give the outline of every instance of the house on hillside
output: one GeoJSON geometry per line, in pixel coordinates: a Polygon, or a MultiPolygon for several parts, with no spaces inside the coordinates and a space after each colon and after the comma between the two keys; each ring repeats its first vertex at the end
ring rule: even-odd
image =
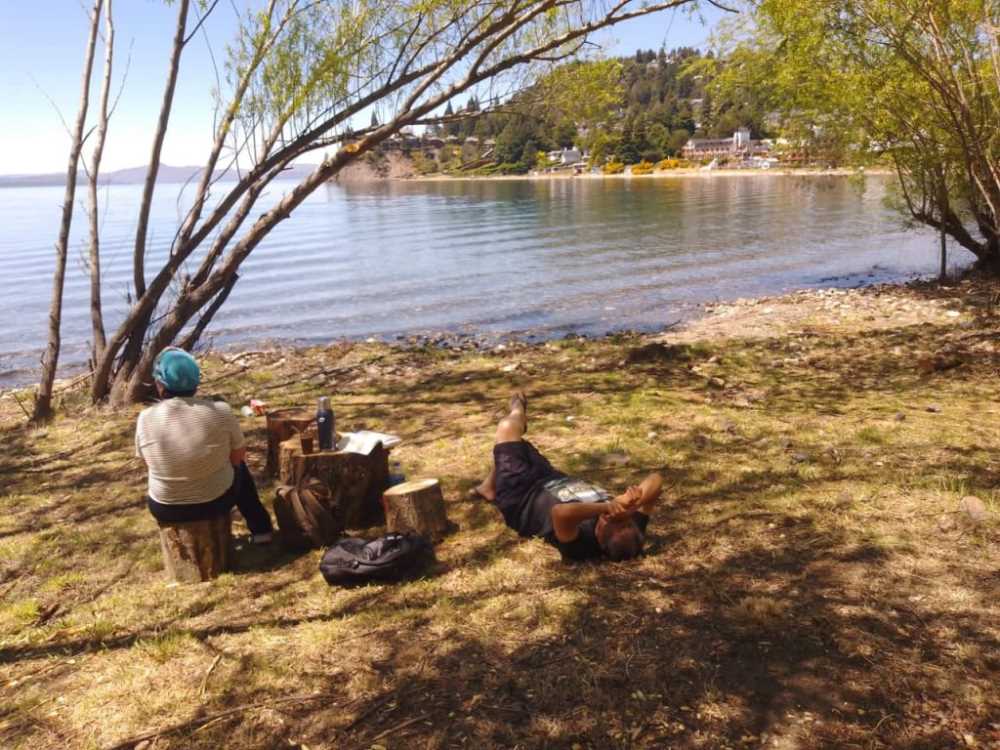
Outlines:
{"type": "Polygon", "coordinates": [[[705,161],[724,158],[728,160],[745,161],[749,160],[753,157],[765,157],[769,155],[771,150],[771,141],[750,139],[750,132],[748,128],[739,128],[730,138],[712,139],[703,139],[695,138],[689,139],[682,149],[682,156],[686,159],[693,161],[705,161]]]}
{"type": "Polygon", "coordinates": [[[580,163],[583,159],[583,154],[577,148],[563,148],[563,149],[547,152],[548,160],[560,166],[568,167],[580,163]]]}

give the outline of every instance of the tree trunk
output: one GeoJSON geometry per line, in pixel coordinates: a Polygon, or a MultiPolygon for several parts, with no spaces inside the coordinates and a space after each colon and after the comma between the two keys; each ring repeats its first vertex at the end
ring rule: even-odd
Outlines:
{"type": "Polygon", "coordinates": [[[215,315],[225,302],[239,278],[239,275],[234,273],[231,279],[215,298],[211,304],[192,329],[182,340],[178,342],[178,346],[188,351],[192,350],[215,315]]]}
{"type": "MultiPolygon", "coordinates": [[[[166,81],[139,208],[133,252],[133,281],[136,306],[147,293],[144,264],[151,206],[160,162],[163,143],[168,129],[182,52],[186,43],[185,34],[190,0],[180,0],[166,81]]],[[[161,291],[157,292],[143,311],[128,328],[123,351],[116,364],[103,362],[95,367],[94,394],[98,400],[110,392],[111,402],[117,405],[141,401],[153,394],[152,382],[143,382],[148,374],[136,373],[136,369],[142,358],[148,332],[161,291]]],[[[118,352],[112,351],[110,356],[115,357],[118,352]]]]}
{"type": "Polygon", "coordinates": [[[341,515],[337,522],[341,528],[365,528],[380,524],[385,520],[380,498],[388,483],[388,453],[379,445],[368,455],[336,451],[323,451],[307,454],[303,453],[300,437],[296,436],[281,443],[279,449],[279,477],[282,484],[296,486],[309,478],[318,480],[330,490],[332,507],[336,507],[341,515]]]}
{"type": "Polygon", "coordinates": [[[56,246],[56,266],[53,278],[53,291],[49,314],[49,330],[48,345],[43,361],[42,372],[32,418],[37,423],[51,418],[53,386],[57,369],[61,343],[61,316],[69,236],[72,222],[78,166],[83,143],[83,134],[89,102],[89,92],[93,62],[103,0],[95,0],[91,13],[89,37],[85,53],[84,67],[81,84],[81,95],[77,116],[72,134],[60,228],[56,246]]]}
{"type": "Polygon", "coordinates": [[[95,143],[88,177],[89,187],[87,212],[89,216],[90,234],[89,264],[90,268],[90,299],[92,334],[92,360],[95,366],[106,346],[106,338],[102,312],[98,197],[98,181],[103,152],[106,141],[109,115],[108,111],[113,62],[114,32],[112,0],[107,0],[107,6],[105,10],[105,58],[95,143]]]}
{"type": "Polygon", "coordinates": [[[438,542],[453,528],[446,515],[442,492],[437,479],[427,479],[408,482],[391,487],[383,493],[383,503],[385,511],[387,531],[400,533],[411,532],[424,536],[434,542],[438,542]]]}
{"type": "Polygon", "coordinates": [[[943,284],[947,279],[947,244],[946,240],[947,236],[943,228],[940,232],[940,264],[939,281],[943,284]]]}
{"type": "Polygon", "coordinates": [[[231,513],[208,520],[184,523],[160,525],[160,539],[166,572],[171,580],[178,583],[189,583],[211,580],[230,568],[231,552],[231,513]]]}
{"type": "Polygon", "coordinates": [[[168,127],[179,69],[181,56],[185,43],[186,24],[190,0],[180,0],[173,42],[168,67],[167,79],[153,141],[151,156],[145,177],[143,192],[140,204],[133,255],[133,274],[134,292],[137,299],[145,294],[144,262],[150,212],[161,156],[162,147],[168,127]]]}

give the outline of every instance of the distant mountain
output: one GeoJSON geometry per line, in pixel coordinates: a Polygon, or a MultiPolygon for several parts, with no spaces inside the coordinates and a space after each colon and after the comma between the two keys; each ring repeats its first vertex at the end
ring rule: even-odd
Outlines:
{"type": "MultiPolygon", "coordinates": [[[[0,187],[60,186],[65,184],[65,173],[51,173],[47,174],[0,175],[0,187]]],[[[122,185],[143,184],[148,167],[142,166],[113,171],[101,174],[98,182],[102,185],[122,185]]],[[[161,164],[157,176],[157,183],[183,183],[189,180],[196,180],[202,168],[197,166],[172,166],[161,164]]],[[[310,173],[317,165],[293,165],[280,175],[279,179],[301,179],[310,173]]],[[[82,169],[78,176],[78,184],[85,182],[86,178],[82,169]]],[[[235,180],[236,172],[232,170],[232,175],[235,180]]]]}

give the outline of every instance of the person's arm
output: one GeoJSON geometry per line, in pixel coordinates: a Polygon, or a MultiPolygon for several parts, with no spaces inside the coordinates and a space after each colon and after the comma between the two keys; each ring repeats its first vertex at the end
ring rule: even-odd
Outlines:
{"type": "Polygon", "coordinates": [[[230,443],[230,461],[233,466],[238,466],[245,461],[246,455],[246,443],[237,417],[233,413],[228,405],[222,402],[221,406],[228,418],[229,423],[228,428],[230,443]]]}
{"type": "Polygon", "coordinates": [[[629,487],[624,493],[615,499],[628,511],[636,511],[646,515],[650,515],[661,495],[663,481],[661,475],[654,473],[648,476],[638,485],[629,487]]]}
{"type": "Polygon", "coordinates": [[[615,517],[627,512],[617,500],[611,500],[607,502],[595,503],[588,503],[572,502],[559,504],[552,508],[551,515],[554,535],[559,542],[568,543],[576,540],[579,534],[579,527],[584,521],[604,515],[615,517]]]}
{"type": "Polygon", "coordinates": [[[143,417],[143,413],[140,413],[136,423],[135,440],[135,453],[136,457],[145,459],[142,452],[142,443],[144,439],[144,431],[143,426],[144,422],[143,417]]]}

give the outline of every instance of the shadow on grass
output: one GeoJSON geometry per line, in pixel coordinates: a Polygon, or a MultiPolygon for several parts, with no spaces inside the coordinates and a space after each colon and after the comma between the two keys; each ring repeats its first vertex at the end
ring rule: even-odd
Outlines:
{"type": "MultiPolygon", "coordinates": [[[[571,611],[560,616],[556,634],[536,639],[530,624],[511,620],[512,632],[498,641],[474,636],[461,622],[438,623],[433,632],[417,621],[404,631],[370,635],[369,654],[350,668],[373,672],[378,688],[362,698],[348,694],[341,679],[311,671],[314,687],[333,696],[324,706],[305,703],[284,708],[295,723],[298,742],[364,749],[388,736],[391,747],[675,748],[760,746],[836,748],[856,746],[927,750],[959,746],[961,733],[995,738],[989,668],[997,669],[1000,645],[985,618],[912,603],[916,587],[898,579],[892,589],[877,592],[856,585],[856,580],[879,575],[891,556],[887,553],[844,555],[852,540],[797,518],[779,525],[784,538],[755,539],[723,561],[701,565],[695,557],[671,562],[669,540],[658,560],[618,565],[571,567],[561,577],[578,599],[571,611]],[[954,714],[956,682],[980,694],[980,710],[954,714]],[[953,632],[975,658],[955,659],[953,632]]],[[[175,734],[169,747],[208,747],[225,740],[246,747],[272,747],[284,738],[285,727],[247,723],[237,715],[197,734],[175,734]]],[[[389,607],[403,596],[412,608],[415,594],[404,587],[355,603],[356,607],[389,607]]],[[[216,700],[220,707],[253,700],[239,690],[239,674],[216,700]]],[[[474,594],[453,598],[459,612],[482,604],[474,594]]],[[[539,595],[538,617],[546,621],[546,595],[539,595]]],[[[682,519],[668,515],[660,524],[671,528],[682,519]]],[[[700,535],[710,530],[693,528],[671,534],[700,535]]]]}
{"type": "MultiPolygon", "coordinates": [[[[630,564],[559,566],[553,549],[507,572],[504,592],[515,592],[509,611],[489,609],[496,589],[457,590],[420,582],[358,590],[353,598],[318,611],[285,616],[280,603],[235,616],[226,596],[263,601],[316,574],[310,557],[275,558],[267,576],[242,575],[239,593],[213,592],[164,618],[106,637],[61,637],[50,643],[4,643],[0,663],[85,653],[115,653],[164,632],[180,632],[221,650],[232,636],[246,636],[240,647],[252,653],[256,630],[269,630],[291,647],[301,627],[365,614],[356,642],[332,644],[328,660],[304,663],[294,679],[333,697],[281,705],[279,722],[251,712],[235,713],[159,739],[158,748],[317,746],[344,748],[394,747],[555,748],[890,748],[926,750],[964,746],[966,733],[984,747],[1000,742],[996,685],[1000,670],[1000,648],[994,616],[1000,581],[946,557],[941,570],[962,583],[963,603],[933,596],[894,546],[838,522],[837,512],[781,505],[786,496],[843,483],[871,483],[874,463],[863,452],[880,451],[891,481],[902,484],[912,471],[903,452],[918,454],[920,476],[961,476],[971,491],[991,491],[999,477],[974,447],[942,445],[934,433],[899,446],[855,440],[855,423],[836,423],[827,445],[805,444],[788,415],[840,419],[855,398],[870,399],[860,422],[890,416],[901,400],[918,406],[937,377],[960,381],[997,366],[990,354],[943,375],[923,375],[891,351],[901,338],[932,346],[936,332],[915,328],[812,340],[809,364],[781,341],[733,344],[749,361],[729,368],[723,388],[710,388],[694,367],[707,364],[715,349],[694,349],[681,361],[646,354],[622,369],[620,351],[596,343],[595,365],[569,367],[531,390],[532,403],[554,411],[593,393],[612,409],[646,386],[737,418],[734,403],[755,390],[743,409],[769,426],[745,434],[740,425],[685,424],[657,443],[676,462],[665,469],[681,500],[659,510],[650,527],[647,556],[630,564]],[[369,686],[359,694],[348,686],[356,673],[365,673],[369,686]],[[412,613],[402,626],[376,626],[401,612],[412,613]],[[546,590],[536,591],[528,582],[543,571],[546,590]],[[218,607],[218,617],[196,619],[218,607]],[[448,618],[431,612],[444,604],[448,618]]],[[[432,376],[389,398],[359,390],[349,410],[386,421],[403,405],[423,429],[408,444],[465,436],[439,409],[465,403],[483,411],[484,440],[510,381],[496,368],[474,375],[432,376]]],[[[516,535],[500,526],[489,505],[449,503],[476,542],[458,542],[435,573],[476,571],[524,553],[516,535]]],[[[261,660],[242,653],[221,689],[189,710],[195,719],[239,705],[274,699],[281,689],[255,687],[261,660]]],[[[608,451],[587,448],[572,456],[574,472],[617,488],[660,466],[608,464],[608,451]]],[[[96,523],[119,507],[110,502],[72,523],[96,523]]],[[[448,477],[455,484],[473,483],[471,476],[448,477]]]]}

